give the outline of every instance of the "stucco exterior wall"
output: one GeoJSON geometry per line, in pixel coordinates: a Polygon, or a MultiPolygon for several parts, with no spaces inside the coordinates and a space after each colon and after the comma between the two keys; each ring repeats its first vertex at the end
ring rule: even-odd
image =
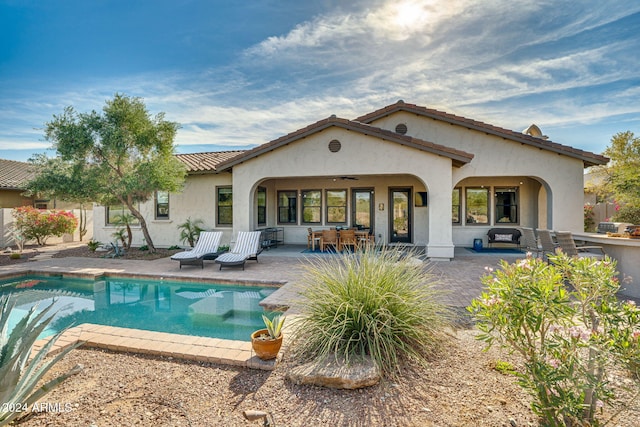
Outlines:
{"type": "MultiPolygon", "coordinates": [[[[328,187],[331,177],[370,175],[376,177],[371,183],[375,189],[376,206],[380,203],[388,204],[387,188],[393,185],[391,180],[401,172],[406,178],[395,181],[400,186],[408,186],[407,176],[414,177],[415,191],[429,191],[429,207],[415,210],[414,244],[432,246],[434,256],[452,256],[452,246],[450,220],[451,198],[451,160],[449,159],[358,133],[333,127],[233,167],[234,232],[255,228],[255,213],[249,204],[250,196],[258,184],[267,178],[308,177],[318,177],[326,183],[318,188],[328,187]],[[333,154],[328,148],[329,141],[338,139],[343,144],[339,152],[333,154]]],[[[376,212],[376,235],[388,231],[388,219],[387,212],[376,212]]],[[[388,236],[382,235],[381,240],[388,243],[388,236]]],[[[358,186],[370,186],[362,182],[358,182],[358,186]]]]}
{"type": "Polygon", "coordinates": [[[581,231],[583,224],[583,178],[584,166],[581,160],[562,155],[459,126],[403,112],[399,112],[376,121],[373,125],[394,131],[397,124],[404,123],[408,129],[407,134],[428,141],[473,153],[475,157],[469,164],[454,170],[452,183],[457,183],[468,177],[491,177],[495,176],[530,177],[541,183],[549,191],[543,192],[547,197],[544,201],[547,209],[546,218],[546,228],[581,231]]]}
{"type": "MultiPolygon", "coordinates": [[[[155,246],[161,248],[166,248],[174,245],[189,246],[184,242],[180,242],[178,226],[183,223],[189,218],[193,220],[199,219],[203,220],[205,229],[210,230],[214,229],[224,232],[221,244],[227,244],[231,241],[232,227],[217,227],[215,215],[216,186],[231,186],[231,174],[227,173],[215,174],[191,175],[187,177],[183,191],[169,194],[169,219],[155,219],[155,204],[154,199],[140,205],[140,210],[147,220],[147,225],[155,246]]],[[[119,227],[106,224],[106,207],[95,205],[94,210],[95,233],[93,238],[104,243],[115,241],[112,235],[119,227]]],[[[144,244],[142,231],[139,226],[133,228],[133,246],[140,246],[144,244]]]]}
{"type": "Polygon", "coordinates": [[[10,208],[22,206],[33,206],[33,198],[24,197],[21,195],[25,190],[8,190],[4,189],[0,191],[0,208],[10,208]]]}

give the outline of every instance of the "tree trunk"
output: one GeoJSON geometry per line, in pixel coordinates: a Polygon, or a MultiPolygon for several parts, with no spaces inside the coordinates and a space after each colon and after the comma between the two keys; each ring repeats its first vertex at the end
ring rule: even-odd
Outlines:
{"type": "Polygon", "coordinates": [[[79,212],[80,210],[79,218],[80,216],[79,223],[79,240],[82,241],[87,232],[87,214],[83,204],[80,204],[79,212]]]}
{"type": "Polygon", "coordinates": [[[141,229],[150,253],[155,253],[156,249],[153,244],[151,236],[148,231],[147,224],[143,216],[133,205],[133,203],[126,199],[125,203],[132,215],[136,217],[139,221],[141,229]]]}

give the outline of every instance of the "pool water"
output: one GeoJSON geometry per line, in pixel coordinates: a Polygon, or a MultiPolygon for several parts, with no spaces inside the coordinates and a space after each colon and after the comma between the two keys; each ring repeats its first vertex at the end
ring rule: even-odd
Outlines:
{"type": "Polygon", "coordinates": [[[0,295],[11,293],[16,303],[9,321],[10,329],[33,305],[38,304],[38,309],[43,309],[53,302],[55,315],[42,337],[49,336],[67,327],[88,323],[189,335],[248,341],[252,332],[265,326],[262,320],[263,309],[258,303],[274,291],[274,287],[211,285],[160,280],[109,278],[98,280],[89,280],[43,276],[25,276],[0,281],[0,295]]]}

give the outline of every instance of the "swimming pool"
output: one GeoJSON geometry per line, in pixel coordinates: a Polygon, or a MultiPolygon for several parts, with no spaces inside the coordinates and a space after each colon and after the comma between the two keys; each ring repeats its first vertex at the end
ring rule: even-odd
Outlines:
{"type": "Polygon", "coordinates": [[[67,327],[89,323],[187,335],[249,341],[251,332],[264,327],[262,319],[263,310],[258,302],[275,291],[276,287],[213,285],[162,280],[135,279],[111,277],[94,280],[49,276],[24,276],[0,281],[0,294],[11,293],[16,302],[10,327],[35,304],[42,310],[55,300],[53,311],[57,313],[42,337],[49,336],[67,327]]]}

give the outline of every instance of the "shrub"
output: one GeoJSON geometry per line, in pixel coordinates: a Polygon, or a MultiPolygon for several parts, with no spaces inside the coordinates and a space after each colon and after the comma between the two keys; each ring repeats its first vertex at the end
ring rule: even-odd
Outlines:
{"type": "Polygon", "coordinates": [[[52,347],[62,332],[56,335],[31,358],[33,346],[38,337],[51,321],[54,315],[48,315],[53,303],[36,315],[36,306],[33,306],[27,314],[19,320],[15,327],[9,332],[4,328],[8,328],[9,317],[13,308],[9,295],[2,295],[0,299],[0,351],[0,378],[2,382],[0,389],[0,425],[6,425],[24,412],[51,390],[72,375],[79,373],[83,366],[77,365],[69,371],[49,381],[35,390],[36,385],[49,370],[55,364],[77,345],[68,347],[55,356],[45,361],[45,357],[52,347]]]}
{"type": "Polygon", "coordinates": [[[91,239],[87,244],[88,247],[91,252],[95,252],[97,249],[101,244],[101,242],[91,239]]]}
{"type": "Polygon", "coordinates": [[[130,249],[133,237],[131,225],[138,224],[138,219],[130,213],[125,213],[125,214],[114,216],[114,224],[122,228],[117,229],[112,235],[117,240],[121,241],[122,245],[124,249],[130,249]]]}
{"type": "Polygon", "coordinates": [[[533,396],[532,410],[542,418],[542,424],[546,426],[600,425],[597,419],[598,411],[604,404],[613,403],[615,396],[606,372],[615,367],[634,367],[634,361],[640,361],[640,310],[630,303],[617,301],[616,293],[619,289],[614,262],[607,258],[604,262],[588,258],[569,258],[561,252],[550,258],[551,264],[529,257],[512,264],[502,261],[500,268],[481,279],[486,288],[481,297],[473,301],[470,309],[476,316],[481,333],[478,337],[490,346],[497,343],[521,355],[524,360],[524,370],[515,374],[519,379],[519,384],[533,396]]]}
{"type": "Polygon", "coordinates": [[[348,362],[355,357],[369,355],[386,377],[395,377],[399,373],[403,359],[411,359],[424,364],[441,344],[445,336],[444,330],[449,324],[451,313],[438,299],[441,293],[434,288],[436,282],[433,275],[414,264],[411,257],[404,257],[402,253],[389,249],[374,250],[370,247],[367,251],[343,254],[335,257],[309,259],[302,280],[304,286],[301,318],[295,321],[293,353],[303,359],[323,360],[331,357],[348,362]]]}
{"type": "Polygon", "coordinates": [[[180,238],[182,242],[187,242],[193,248],[195,244],[201,231],[205,231],[203,227],[202,229],[203,221],[199,219],[193,220],[189,218],[183,223],[177,226],[180,231],[180,238]]]}
{"type": "Polygon", "coordinates": [[[630,223],[636,225],[640,225],[640,207],[629,205],[625,205],[620,207],[620,209],[615,213],[614,217],[614,221],[619,222],[625,222],[630,223]]]}
{"type": "Polygon", "coordinates": [[[584,204],[584,232],[592,232],[596,231],[595,228],[595,219],[594,206],[589,204],[584,204]]]}
{"type": "Polygon", "coordinates": [[[44,245],[47,239],[52,236],[59,237],[66,233],[73,233],[78,225],[77,218],[70,212],[55,210],[41,210],[28,206],[14,208],[13,213],[15,221],[15,227],[26,240],[35,239],[38,245],[44,245]]]}

